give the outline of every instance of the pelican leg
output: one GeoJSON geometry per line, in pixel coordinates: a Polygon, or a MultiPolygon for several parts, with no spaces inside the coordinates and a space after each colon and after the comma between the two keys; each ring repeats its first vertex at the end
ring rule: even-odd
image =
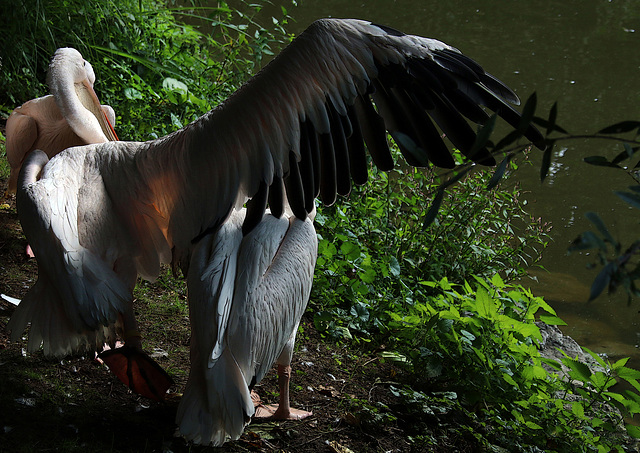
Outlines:
{"type": "Polygon", "coordinates": [[[297,330],[297,325],[293,335],[286,345],[277,362],[279,393],[279,405],[264,405],[258,402],[254,418],[260,419],[279,420],[301,420],[312,415],[312,412],[291,408],[290,403],[289,387],[291,374],[292,369],[290,365],[293,352],[293,347],[297,330]]]}

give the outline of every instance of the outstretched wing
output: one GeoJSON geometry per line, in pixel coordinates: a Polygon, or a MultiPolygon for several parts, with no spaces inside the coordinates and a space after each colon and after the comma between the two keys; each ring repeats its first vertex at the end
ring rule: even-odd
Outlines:
{"type": "MultiPolygon", "coordinates": [[[[468,121],[481,123],[489,118],[483,107],[494,111],[516,128],[521,115],[508,104],[519,100],[511,90],[457,50],[436,40],[407,35],[385,27],[358,20],[323,19],[314,23],[258,74],[224,103],[184,129],[156,141],[127,147],[112,143],[105,146],[109,149],[123,147],[136,170],[136,185],[130,177],[124,185],[119,172],[111,167],[102,174],[111,172],[113,177],[104,177],[110,193],[131,225],[156,223],[174,252],[174,259],[182,260],[192,244],[205,234],[220,227],[233,207],[239,207],[249,199],[245,233],[259,222],[268,204],[274,215],[279,216],[288,202],[297,217],[304,218],[313,208],[314,199],[319,196],[325,204],[333,204],[337,195],[349,193],[352,180],[359,184],[366,181],[368,167],[365,146],[377,166],[386,171],[394,166],[385,132],[390,132],[410,165],[452,167],[454,163],[442,134],[472,160],[490,165],[495,161],[486,149],[473,150],[475,133],[468,121]],[[136,215],[146,216],[147,220],[133,219],[136,215]]],[[[524,134],[533,142],[542,142],[542,135],[531,125],[524,134]]],[[[150,237],[151,228],[137,234],[141,237],[150,237]]]]}

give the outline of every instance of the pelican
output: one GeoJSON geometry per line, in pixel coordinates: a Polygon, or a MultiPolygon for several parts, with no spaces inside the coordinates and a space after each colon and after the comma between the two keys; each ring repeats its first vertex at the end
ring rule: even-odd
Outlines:
{"type": "Polygon", "coordinates": [[[59,48],[54,54],[47,73],[47,81],[51,94],[31,100],[13,110],[6,123],[6,153],[10,166],[10,174],[8,192],[15,193],[19,171],[26,156],[35,149],[42,149],[50,158],[68,147],[117,140],[113,126],[115,122],[115,111],[109,106],[100,104],[94,89],[95,75],[93,68],[75,48],[59,48]]]}
{"type": "Polygon", "coordinates": [[[278,364],[280,404],[270,417],[277,419],[302,419],[312,413],[289,407],[289,383],[294,342],[300,320],[305,310],[311,289],[317,253],[317,238],[311,219],[301,220],[287,213],[281,219],[268,214],[247,236],[241,232],[246,210],[235,211],[216,233],[203,238],[194,249],[187,281],[192,332],[190,375],[177,412],[177,423],[183,436],[196,443],[220,445],[228,438],[237,439],[255,410],[250,391],[264,376],[274,363],[278,364]]]}
{"type": "MultiPolygon", "coordinates": [[[[457,49],[439,41],[411,35],[363,20],[322,19],[313,23],[288,46],[274,60],[222,104],[189,125],[165,137],[147,142],[108,142],[67,149],[48,161],[45,153],[32,152],[23,165],[17,197],[18,214],[38,261],[39,278],[18,306],[8,326],[16,339],[30,322],[29,350],[44,344],[45,352],[71,352],[82,346],[95,346],[95,338],[120,320],[129,326],[136,326],[129,300],[135,274],[150,280],[157,278],[162,262],[181,267],[194,293],[190,315],[196,329],[193,380],[206,380],[226,353],[236,354],[232,315],[222,324],[214,307],[220,306],[222,296],[205,292],[216,285],[203,263],[225,260],[199,248],[216,235],[246,235],[262,223],[267,207],[276,219],[289,209],[301,221],[313,214],[317,196],[325,205],[350,192],[351,182],[365,184],[369,165],[365,148],[374,164],[385,171],[394,167],[386,133],[390,133],[409,165],[453,167],[455,163],[443,136],[471,160],[488,166],[496,163],[488,149],[474,147],[476,133],[467,120],[480,124],[490,118],[483,107],[495,112],[539,147],[544,147],[543,137],[532,125],[520,127],[520,115],[510,104],[520,102],[514,92],[457,49]],[[235,212],[246,206],[240,228],[235,212]],[[206,256],[191,270],[190,266],[202,252],[206,256]]],[[[204,443],[220,443],[216,427],[184,425],[192,409],[188,397],[178,420],[189,438],[204,443]]],[[[227,436],[234,437],[244,428],[245,416],[223,424],[227,436]]],[[[280,348],[280,337],[291,332],[260,333],[272,352],[280,348]]],[[[249,416],[245,389],[236,389],[228,396],[249,416]]],[[[286,304],[268,314],[276,321],[297,318],[286,304]]],[[[255,311],[253,323],[268,325],[265,311],[255,311]]],[[[206,382],[206,396],[223,388],[217,382],[206,382]]],[[[302,293],[290,297],[296,307],[304,305],[302,293]]],[[[260,374],[249,366],[244,382],[260,374]]],[[[263,359],[267,367],[273,356],[263,359]]],[[[236,283],[235,291],[246,290],[236,283]]]]}

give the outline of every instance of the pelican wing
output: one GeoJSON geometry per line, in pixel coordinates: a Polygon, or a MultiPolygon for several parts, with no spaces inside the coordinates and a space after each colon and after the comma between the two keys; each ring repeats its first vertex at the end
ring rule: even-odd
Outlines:
{"type": "MultiPolygon", "coordinates": [[[[125,285],[108,264],[108,253],[101,254],[97,253],[98,248],[88,249],[80,243],[78,231],[86,220],[78,216],[99,216],[102,200],[96,199],[101,193],[94,194],[95,203],[90,209],[78,209],[79,194],[87,180],[82,178],[83,158],[82,152],[73,159],[57,159],[45,167],[39,180],[35,180],[35,175],[27,178],[18,191],[18,210],[24,231],[38,259],[39,281],[26,295],[9,325],[14,337],[20,334],[28,321],[32,322],[30,349],[36,349],[43,340],[46,349],[57,356],[71,352],[84,340],[76,338],[80,333],[91,338],[105,327],[113,326],[119,313],[124,312],[131,296],[125,285]],[[32,325],[39,319],[38,325],[32,325]]],[[[41,151],[35,151],[27,157],[23,171],[31,171],[32,167],[42,168],[48,157],[41,151]]],[[[109,243],[116,234],[106,228],[110,222],[101,222],[105,242],[109,243]]]]}
{"type": "MultiPolygon", "coordinates": [[[[114,173],[109,190],[130,213],[131,202],[146,205],[138,210],[156,211],[165,224],[161,227],[176,258],[183,261],[192,243],[222,225],[233,207],[239,207],[249,199],[245,233],[259,222],[268,203],[273,214],[279,216],[288,202],[297,217],[304,218],[313,207],[314,199],[319,195],[325,204],[333,204],[337,194],[349,193],[351,182],[364,183],[368,175],[365,145],[377,166],[388,171],[394,165],[387,143],[386,130],[392,135],[410,165],[452,167],[454,162],[441,134],[475,161],[491,165],[495,161],[485,148],[473,152],[475,132],[466,119],[480,123],[488,118],[483,106],[495,111],[516,128],[521,115],[508,104],[519,100],[512,91],[454,48],[436,40],[407,35],[366,21],[326,19],[317,21],[298,37],[273,61],[223,104],[178,132],[153,142],[142,143],[132,155],[138,174],[137,183],[127,180],[127,193],[114,193],[123,190],[122,177],[114,173]]],[[[525,134],[532,141],[541,141],[540,133],[530,125],[525,134]]]]}
{"type": "MultiPolygon", "coordinates": [[[[31,150],[37,139],[38,133],[38,129],[36,120],[30,116],[23,114],[18,108],[12,112],[7,121],[6,126],[6,151],[7,159],[12,169],[16,168],[19,169],[27,153],[31,150]]],[[[17,180],[17,170],[15,179],[17,180]]]]}
{"type": "Polygon", "coordinates": [[[304,221],[266,216],[262,222],[244,238],[239,255],[235,294],[227,335],[228,346],[248,383],[258,383],[275,363],[295,331],[306,308],[312,284],[317,254],[317,236],[310,220],[304,221]]]}
{"type": "Polygon", "coordinates": [[[177,421],[182,435],[197,443],[221,445],[227,437],[237,440],[254,411],[249,389],[259,382],[281,354],[287,342],[294,334],[309,298],[317,250],[317,240],[311,220],[302,221],[268,216],[251,232],[243,237],[241,226],[244,219],[244,210],[233,214],[217,233],[208,235],[200,241],[194,251],[188,278],[190,317],[192,328],[191,349],[192,367],[186,387],[177,412],[177,421]]]}

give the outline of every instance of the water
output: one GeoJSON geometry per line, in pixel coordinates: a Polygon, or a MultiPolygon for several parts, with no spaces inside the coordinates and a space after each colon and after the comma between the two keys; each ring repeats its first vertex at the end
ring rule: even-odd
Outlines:
{"type": "MultiPolygon", "coordinates": [[[[534,90],[538,95],[538,114],[544,117],[556,100],[559,105],[559,124],[574,134],[594,133],[602,127],[624,119],[638,119],[640,67],[640,5],[634,1],[575,0],[562,2],[512,0],[507,2],[458,0],[438,1],[413,0],[348,2],[334,0],[302,1],[291,12],[296,21],[290,29],[297,34],[315,19],[323,17],[360,18],[391,26],[408,33],[440,39],[475,59],[515,90],[524,101],[534,90]]],[[[625,355],[638,359],[640,300],[627,307],[625,294],[614,297],[604,295],[590,303],[586,302],[595,272],[585,267],[593,259],[585,254],[566,256],[567,247],[578,234],[592,226],[583,216],[588,210],[600,213],[617,239],[629,241],[635,236],[640,213],[619,201],[612,191],[623,189],[633,183],[625,173],[588,166],[581,161],[584,156],[605,153],[611,157],[621,151],[621,147],[605,142],[572,141],[558,146],[551,176],[542,184],[538,178],[539,160],[535,152],[532,157],[533,165],[519,172],[531,214],[553,223],[553,243],[545,252],[542,264],[547,271],[531,270],[540,282],[528,280],[524,282],[549,301],[569,324],[564,331],[588,348],[614,356],[625,355]]]]}

